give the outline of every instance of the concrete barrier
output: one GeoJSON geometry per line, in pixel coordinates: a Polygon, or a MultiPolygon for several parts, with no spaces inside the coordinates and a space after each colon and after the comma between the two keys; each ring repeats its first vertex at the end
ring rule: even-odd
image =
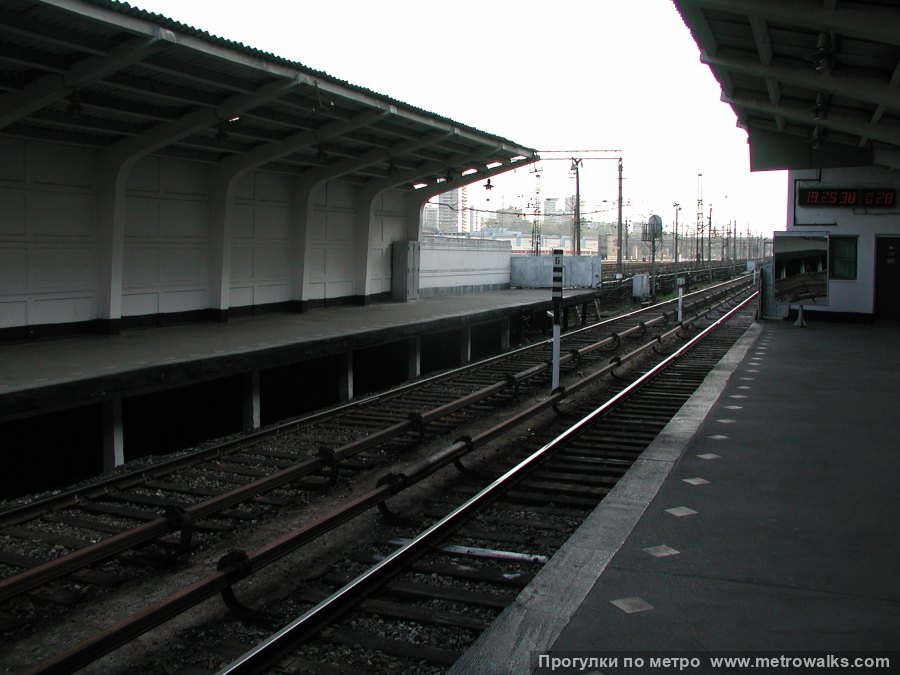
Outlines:
{"type": "MultiPolygon", "coordinates": [[[[521,255],[513,255],[510,260],[510,286],[528,288],[547,288],[551,287],[552,269],[552,256],[548,255],[539,256],[521,255]]],[[[600,286],[601,276],[601,262],[598,256],[564,256],[563,261],[564,265],[563,286],[569,288],[594,288],[600,286]]]]}

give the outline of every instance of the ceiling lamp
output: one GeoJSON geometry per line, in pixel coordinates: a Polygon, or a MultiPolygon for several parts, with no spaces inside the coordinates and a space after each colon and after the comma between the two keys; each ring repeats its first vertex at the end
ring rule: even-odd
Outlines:
{"type": "Polygon", "coordinates": [[[816,96],[816,106],[811,109],[814,114],[815,121],[821,121],[827,118],[828,105],[830,101],[830,98],[828,94],[824,92],[818,92],[816,96]]]}
{"type": "Polygon", "coordinates": [[[835,45],[835,39],[830,33],[824,32],[818,35],[816,51],[808,54],[804,58],[814,64],[816,72],[821,73],[827,73],[831,71],[835,65],[837,60],[837,53],[835,45]]]}
{"type": "Polygon", "coordinates": [[[494,187],[491,182],[491,179],[489,178],[484,186],[485,190],[492,190],[494,187]]]}

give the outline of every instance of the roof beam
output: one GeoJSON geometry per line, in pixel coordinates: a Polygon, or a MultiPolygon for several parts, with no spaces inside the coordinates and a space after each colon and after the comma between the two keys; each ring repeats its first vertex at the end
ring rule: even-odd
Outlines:
{"type": "MultiPolygon", "coordinates": [[[[788,66],[764,66],[753,59],[729,56],[711,56],[702,52],[700,60],[710,66],[742,73],[806,88],[813,92],[822,91],[865,102],[874,106],[881,105],[900,111],[900,92],[895,85],[886,85],[881,79],[856,75],[850,76],[833,70],[826,78],[819,74],[811,67],[807,68],[788,66]]],[[[896,70],[892,83],[899,77],[896,70]]]]}
{"type": "Polygon", "coordinates": [[[393,113],[393,107],[363,113],[342,122],[331,123],[315,131],[304,130],[288,137],[279,142],[263,144],[242,155],[235,155],[223,161],[217,169],[216,173],[230,178],[250,169],[287,156],[305,147],[310,147],[327,140],[335,138],[371,124],[393,113]]]}
{"type": "Polygon", "coordinates": [[[851,36],[867,40],[900,46],[900,32],[896,28],[900,19],[900,12],[895,9],[880,9],[872,7],[866,9],[818,7],[811,3],[800,4],[781,0],[681,0],[685,7],[705,8],[720,12],[729,12],[749,16],[763,17],[771,23],[782,23],[821,30],[829,28],[847,36],[851,36]]]}
{"type": "Polygon", "coordinates": [[[811,128],[816,126],[859,137],[864,136],[893,145],[900,145],[900,127],[888,127],[883,124],[875,126],[848,116],[831,113],[823,120],[816,120],[813,113],[805,108],[801,109],[774,105],[769,102],[750,97],[726,96],[723,93],[722,100],[733,106],[769,115],[782,115],[785,119],[805,125],[811,128]]]}
{"type": "Polygon", "coordinates": [[[43,76],[29,83],[22,91],[9,93],[0,97],[0,129],[68,96],[74,91],[104,79],[114,73],[142,59],[175,40],[174,35],[169,31],[159,28],[150,37],[140,37],[129,40],[105,55],[88,57],[74,66],[65,74],[52,74],[43,76]]]}

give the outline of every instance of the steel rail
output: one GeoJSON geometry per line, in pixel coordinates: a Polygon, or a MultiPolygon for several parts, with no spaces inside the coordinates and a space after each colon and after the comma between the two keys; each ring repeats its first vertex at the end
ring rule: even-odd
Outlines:
{"type": "MultiPolygon", "coordinates": [[[[261,429],[244,433],[240,437],[223,441],[185,455],[160,461],[150,466],[102,479],[85,486],[67,490],[0,511],[0,523],[7,525],[19,524],[50,510],[57,510],[76,505],[81,501],[101,498],[115,489],[121,490],[140,485],[149,479],[154,480],[201,461],[234,451],[247,445],[345,414],[356,409],[401,395],[408,390],[449,379],[465,372],[478,369],[550,343],[550,338],[469,364],[410,382],[377,394],[332,406],[320,411],[261,429]]],[[[676,300],[669,300],[632,312],[602,320],[588,326],[567,332],[563,337],[567,340],[585,331],[600,328],[608,324],[630,319],[640,314],[654,312],[676,300]]],[[[743,276],[684,295],[686,299],[740,283],[743,276]]]]}
{"type": "MultiPolygon", "coordinates": [[[[230,593],[234,584],[374,506],[380,505],[390,497],[421,480],[460,456],[493,439],[539,411],[557,404],[567,394],[558,390],[547,400],[530,407],[505,422],[470,439],[460,439],[428,460],[422,460],[400,474],[389,474],[392,480],[383,480],[370,492],[252,552],[234,552],[220,560],[219,568],[214,574],[131,616],[102,632],[39,664],[27,673],[69,673],[92,662],[135,638],[216,594],[230,593]]],[[[620,366],[625,360],[616,359],[596,373],[583,379],[573,387],[579,388],[620,366]]],[[[632,352],[632,358],[659,343],[658,336],[641,348],[632,352]]],[[[698,317],[692,317],[666,333],[667,337],[675,334],[698,317]]]]}
{"type": "MultiPolygon", "coordinates": [[[[284,485],[317,472],[328,466],[417,429],[423,431],[426,425],[452,413],[511,388],[548,370],[552,365],[548,362],[522,371],[456,400],[420,413],[412,413],[408,418],[332,450],[330,458],[324,454],[301,461],[291,466],[209,499],[184,507],[182,511],[170,517],[163,516],[11,576],[0,580],[0,601],[5,601],[54,580],[175,531],[182,527],[185,521],[192,523],[284,485]]],[[[668,320],[666,316],[662,315],[604,339],[568,353],[559,359],[562,365],[618,339],[668,320]]],[[[703,304],[710,299],[705,295],[703,300],[692,304],[703,304]]],[[[625,316],[632,316],[641,312],[634,312],[625,316]]],[[[623,361],[631,357],[618,357],[623,361]]],[[[552,405],[559,402],[554,397],[552,405]]],[[[634,353],[635,357],[643,348],[634,353]]],[[[596,329],[597,323],[590,327],[596,329]]]]}
{"type": "Polygon", "coordinates": [[[298,644],[345,611],[347,607],[397,573],[406,561],[421,554],[471,516],[476,511],[496,498],[511,484],[522,478],[531,468],[538,465],[637,390],[644,386],[757,296],[755,292],[739,305],[717,320],[702,332],[560,435],[498,478],[471,498],[407,543],[289,624],[220,671],[217,675],[243,675],[262,672],[275,664],[298,644]]]}

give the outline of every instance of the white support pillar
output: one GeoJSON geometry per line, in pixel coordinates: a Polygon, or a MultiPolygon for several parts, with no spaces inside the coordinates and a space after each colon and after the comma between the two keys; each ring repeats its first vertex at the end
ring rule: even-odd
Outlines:
{"type": "Polygon", "coordinates": [[[510,336],[511,330],[510,319],[502,319],[499,326],[500,334],[500,347],[501,351],[507,351],[510,347],[510,336]]]}
{"type": "Polygon", "coordinates": [[[119,397],[102,403],[102,417],[103,463],[104,471],[109,471],[124,464],[124,439],[123,432],[122,399],[119,397]]]}
{"type": "Polygon", "coordinates": [[[462,366],[469,364],[471,360],[472,346],[472,333],[470,325],[459,330],[459,361],[462,366]]]}
{"type": "Polygon", "coordinates": [[[339,356],[339,370],[338,375],[339,381],[338,385],[339,401],[347,401],[353,398],[354,394],[353,377],[353,352],[349,351],[339,356]]]}
{"type": "Polygon", "coordinates": [[[371,285],[369,275],[369,269],[371,241],[376,209],[376,205],[380,203],[381,190],[363,187],[357,195],[356,227],[354,229],[354,294],[364,305],[367,301],[371,285]]]}
{"type": "Polygon", "coordinates": [[[209,228],[209,301],[211,309],[217,312],[219,321],[227,320],[230,303],[230,282],[232,247],[232,226],[233,198],[237,176],[222,177],[216,176],[210,181],[209,200],[210,215],[209,228]]]}
{"type": "Polygon", "coordinates": [[[121,319],[124,263],[125,186],[133,161],[118,161],[118,158],[107,156],[101,163],[98,179],[98,275],[98,317],[108,322],[107,331],[113,333],[118,332],[117,322],[121,319]]]}
{"type": "Polygon", "coordinates": [[[408,379],[415,379],[421,375],[421,336],[413,337],[408,340],[408,379]]]}
{"type": "Polygon", "coordinates": [[[260,370],[256,369],[243,375],[242,409],[243,427],[243,431],[251,431],[260,428],[261,424],[260,370]]]}

